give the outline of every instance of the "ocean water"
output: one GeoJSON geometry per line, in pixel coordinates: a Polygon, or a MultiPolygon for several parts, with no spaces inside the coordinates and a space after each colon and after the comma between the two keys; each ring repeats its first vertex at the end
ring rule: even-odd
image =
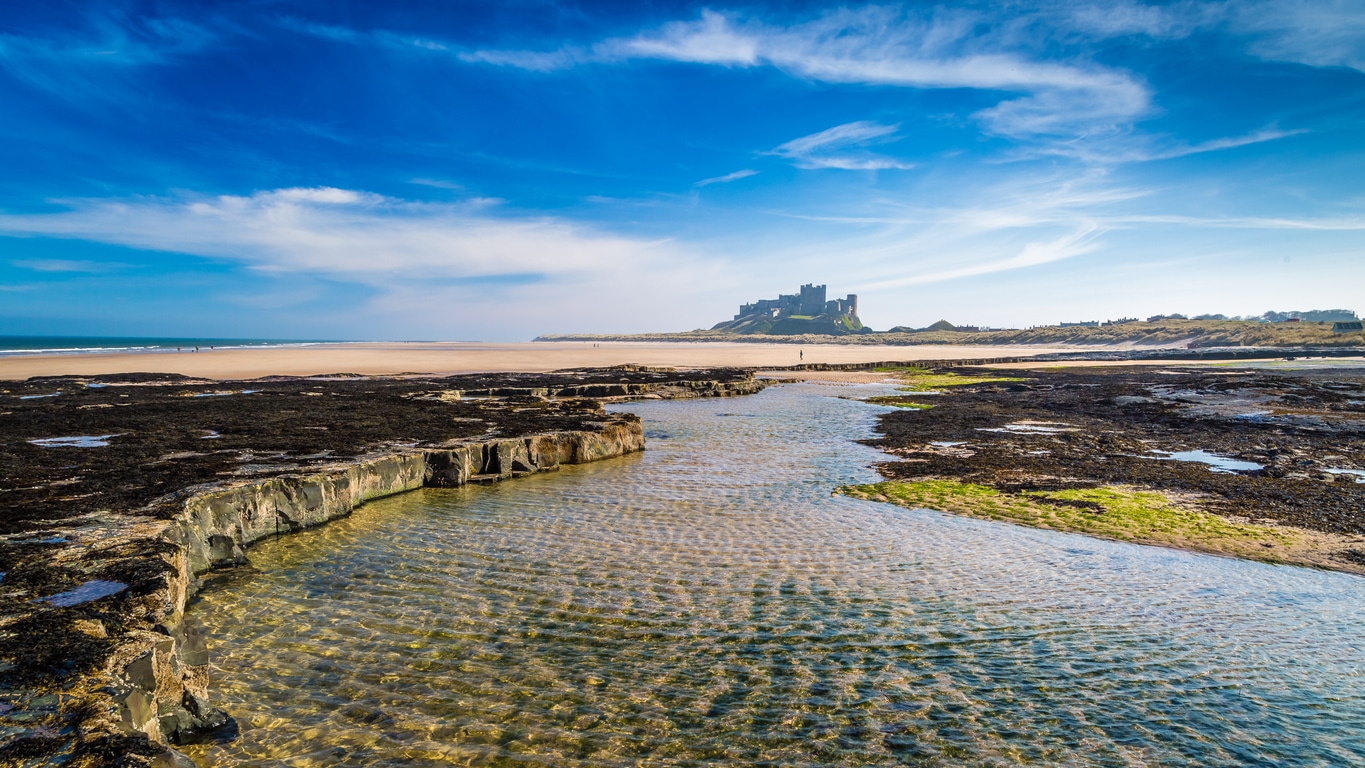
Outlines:
{"type": "Polygon", "coordinates": [[[831,496],[838,484],[877,480],[869,465],[886,457],[852,440],[869,435],[877,407],[836,397],[873,391],[827,385],[786,385],[740,399],[631,403],[621,406],[646,418],[646,453],[486,487],[428,490],[382,500],[319,529],[265,542],[248,552],[257,571],[201,595],[188,614],[211,636],[214,701],[238,719],[241,734],[231,742],[185,748],[204,766],[592,765],[1333,766],[1365,763],[1365,578],[1136,546],[831,496]]]}
{"type": "Polygon", "coordinates": [[[65,354],[127,352],[174,352],[178,348],[191,350],[197,346],[203,349],[214,347],[219,349],[228,348],[286,346],[307,345],[331,342],[300,340],[182,338],[54,336],[0,336],[0,357],[41,354],[65,354]]]}

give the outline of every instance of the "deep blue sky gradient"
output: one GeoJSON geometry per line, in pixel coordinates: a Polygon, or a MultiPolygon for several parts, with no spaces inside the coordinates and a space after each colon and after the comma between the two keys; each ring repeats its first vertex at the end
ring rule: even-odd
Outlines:
{"type": "Polygon", "coordinates": [[[1170,312],[1249,313],[1365,304],[1365,2],[899,4],[895,5],[620,3],[198,3],[168,2],[7,3],[0,24],[0,334],[203,335],[285,337],[519,339],[545,332],[679,330],[711,325],[745,302],[813,281],[862,296],[863,318],[876,328],[950,321],[1008,326],[1170,312]]]}

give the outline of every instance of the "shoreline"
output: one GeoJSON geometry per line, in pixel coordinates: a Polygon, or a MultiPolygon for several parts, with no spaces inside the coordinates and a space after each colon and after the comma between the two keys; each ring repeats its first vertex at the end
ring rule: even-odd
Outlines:
{"type": "Polygon", "coordinates": [[[84,376],[118,374],[133,371],[159,371],[205,379],[237,380],[279,376],[314,376],[342,373],[377,376],[434,375],[493,372],[541,373],[583,367],[600,368],[627,364],[687,368],[778,368],[803,364],[863,364],[886,360],[904,361],[1015,358],[1080,351],[1057,345],[1006,347],[941,346],[918,348],[865,346],[761,344],[720,342],[704,344],[688,343],[580,342],[531,342],[499,344],[478,342],[398,343],[357,342],[336,345],[320,344],[305,347],[224,349],[198,352],[138,352],[29,355],[0,358],[0,380],[24,380],[38,376],[84,376]]]}

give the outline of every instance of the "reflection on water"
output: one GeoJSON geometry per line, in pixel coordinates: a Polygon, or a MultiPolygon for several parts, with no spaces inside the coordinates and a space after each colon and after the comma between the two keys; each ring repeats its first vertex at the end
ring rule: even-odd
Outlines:
{"type": "Polygon", "coordinates": [[[876,480],[867,466],[883,456],[849,441],[868,434],[877,407],[829,396],[847,390],[803,384],[775,388],[740,402],[721,400],[628,404],[647,419],[649,450],[642,455],[486,487],[423,491],[378,502],[321,529],[263,543],[250,554],[260,574],[202,597],[191,613],[214,635],[214,697],[241,721],[242,735],[231,744],[190,748],[203,765],[926,765],[1339,765],[1364,763],[1365,579],[1125,545],[830,496],[836,484],[876,480]]]}

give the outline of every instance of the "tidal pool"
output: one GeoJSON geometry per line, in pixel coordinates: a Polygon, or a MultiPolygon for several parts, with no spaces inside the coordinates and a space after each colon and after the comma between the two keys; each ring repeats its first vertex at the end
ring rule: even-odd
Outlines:
{"type": "Polygon", "coordinates": [[[248,553],[258,571],[202,594],[189,613],[211,636],[214,701],[238,719],[242,732],[232,742],[184,748],[205,766],[561,765],[1344,765],[1365,763],[1365,578],[1135,546],[830,496],[836,485],[878,481],[869,465],[888,457],[859,444],[883,408],[840,398],[848,387],[788,384],[736,402],[723,400],[630,403],[620,407],[643,415],[649,440],[645,454],[484,487],[421,491],[376,502],[320,529],[261,543],[248,553]]]}

